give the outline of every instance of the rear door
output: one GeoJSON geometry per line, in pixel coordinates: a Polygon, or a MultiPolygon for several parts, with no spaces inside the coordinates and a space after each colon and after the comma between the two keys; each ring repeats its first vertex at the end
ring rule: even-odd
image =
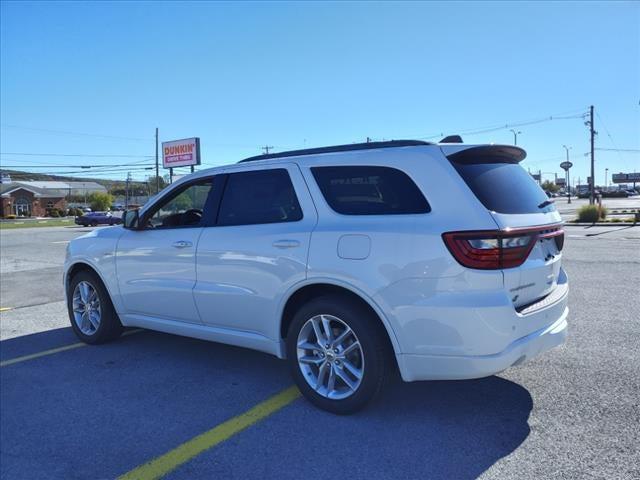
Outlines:
{"type": "Polygon", "coordinates": [[[294,163],[280,163],[249,169],[245,166],[228,169],[215,228],[206,228],[200,239],[197,252],[197,281],[194,291],[195,302],[203,322],[208,325],[259,334],[274,339],[278,338],[279,322],[274,321],[283,294],[293,286],[306,278],[307,259],[311,233],[317,221],[316,211],[299,169],[294,163]]]}
{"type": "Polygon", "coordinates": [[[556,288],[560,273],[564,235],[562,231],[562,220],[553,203],[525,169],[518,164],[526,154],[523,150],[516,147],[488,146],[470,148],[448,155],[449,160],[472,191],[491,214],[500,230],[520,232],[531,236],[534,243],[528,256],[524,263],[517,267],[503,269],[505,286],[509,291],[515,307],[519,307],[533,302],[550,293],[556,288]]]}

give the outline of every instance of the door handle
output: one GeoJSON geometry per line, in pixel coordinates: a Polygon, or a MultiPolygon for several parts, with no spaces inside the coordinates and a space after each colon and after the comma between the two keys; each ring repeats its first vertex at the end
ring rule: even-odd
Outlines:
{"type": "Polygon", "coordinates": [[[273,247],[281,249],[294,248],[300,246],[300,242],[296,240],[289,240],[286,239],[282,240],[278,240],[273,243],[273,247]]]}
{"type": "Polygon", "coordinates": [[[193,246],[192,242],[188,241],[182,241],[177,241],[172,244],[173,247],[176,248],[184,248],[193,246]]]}

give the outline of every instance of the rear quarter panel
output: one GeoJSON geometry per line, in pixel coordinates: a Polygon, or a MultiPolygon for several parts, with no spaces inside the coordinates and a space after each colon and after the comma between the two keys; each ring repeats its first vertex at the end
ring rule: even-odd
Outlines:
{"type": "Polygon", "coordinates": [[[327,155],[309,159],[301,167],[319,213],[318,224],[311,237],[308,267],[308,280],[331,278],[348,285],[365,294],[386,316],[386,320],[403,349],[412,342],[411,336],[418,330],[424,332],[424,324],[414,323],[414,328],[407,328],[408,324],[420,319],[410,307],[449,291],[474,288],[479,292],[497,292],[504,289],[501,271],[475,272],[464,268],[451,256],[442,239],[445,231],[495,229],[497,223],[466,187],[437,146],[358,151],[340,154],[339,161],[327,155]],[[377,165],[397,168],[408,174],[421,190],[431,207],[431,212],[417,215],[352,216],[338,214],[329,207],[314,179],[311,168],[325,165],[377,165]],[[339,253],[341,237],[354,235],[368,238],[370,247],[367,255],[354,258],[342,258],[339,253]]]}

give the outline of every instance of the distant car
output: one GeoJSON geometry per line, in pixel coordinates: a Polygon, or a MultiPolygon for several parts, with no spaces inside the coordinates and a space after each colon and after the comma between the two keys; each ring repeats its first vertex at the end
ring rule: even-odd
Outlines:
{"type": "Polygon", "coordinates": [[[116,217],[112,216],[109,212],[91,212],[75,218],[75,223],[79,225],[85,226],[110,225],[114,225],[122,223],[121,218],[116,217]]]}
{"type": "Polygon", "coordinates": [[[92,212],[92,209],[88,207],[84,207],[83,209],[82,207],[82,211],[84,211],[86,213],[92,212]]]}

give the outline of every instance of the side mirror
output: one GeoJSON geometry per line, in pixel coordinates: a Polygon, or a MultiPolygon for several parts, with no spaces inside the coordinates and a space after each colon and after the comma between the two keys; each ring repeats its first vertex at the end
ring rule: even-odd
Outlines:
{"type": "Polygon", "coordinates": [[[123,213],[122,219],[123,227],[126,229],[130,229],[134,230],[138,229],[139,225],[139,212],[136,208],[136,210],[128,210],[123,213]]]}

